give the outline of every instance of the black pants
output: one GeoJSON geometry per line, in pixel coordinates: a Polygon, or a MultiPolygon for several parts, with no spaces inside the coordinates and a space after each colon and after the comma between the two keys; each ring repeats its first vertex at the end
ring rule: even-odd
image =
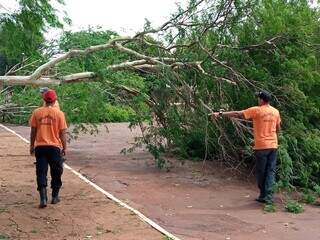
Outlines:
{"type": "Polygon", "coordinates": [[[260,190],[260,194],[259,198],[261,198],[267,200],[272,200],[273,188],[273,187],[275,180],[276,165],[277,159],[277,149],[266,149],[264,150],[255,150],[256,164],[256,177],[258,186],[260,190]]]}
{"type": "Polygon", "coordinates": [[[62,185],[61,177],[63,172],[63,164],[61,156],[61,152],[59,148],[52,146],[40,146],[35,148],[36,166],[37,184],[38,190],[42,187],[47,187],[47,179],[48,165],[50,165],[51,181],[51,188],[53,189],[57,189],[58,191],[62,185]]]}

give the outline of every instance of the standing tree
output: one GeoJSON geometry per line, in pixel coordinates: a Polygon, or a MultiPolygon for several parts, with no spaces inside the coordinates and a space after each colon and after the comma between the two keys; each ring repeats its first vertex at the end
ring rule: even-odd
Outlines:
{"type": "MultiPolygon", "coordinates": [[[[46,59],[44,55],[46,46],[46,41],[44,35],[51,28],[63,28],[63,21],[59,20],[57,14],[57,10],[52,7],[52,3],[47,0],[19,0],[18,3],[19,8],[11,12],[3,6],[4,12],[0,14],[0,75],[15,75],[18,70],[24,70],[29,67],[33,67],[37,64],[46,59]]],[[[8,87],[3,89],[4,85],[1,84],[2,105],[0,111],[3,113],[7,111],[16,111],[20,112],[20,108],[16,108],[15,104],[11,103],[12,88],[8,87]]],[[[58,3],[62,5],[64,4],[63,0],[57,0],[58,3]]],[[[69,22],[68,18],[64,17],[64,22],[69,22]]]]}
{"type": "MultiPolygon", "coordinates": [[[[57,10],[53,8],[51,3],[49,1],[33,0],[18,0],[19,8],[12,13],[8,12],[0,14],[0,47],[1,65],[0,74],[5,74],[13,66],[19,63],[26,61],[26,59],[33,60],[41,58],[43,54],[42,51],[45,45],[45,41],[44,34],[51,28],[63,28],[63,23],[59,19],[57,15],[57,10]]],[[[57,0],[60,4],[64,4],[62,0],[57,0]]]]}

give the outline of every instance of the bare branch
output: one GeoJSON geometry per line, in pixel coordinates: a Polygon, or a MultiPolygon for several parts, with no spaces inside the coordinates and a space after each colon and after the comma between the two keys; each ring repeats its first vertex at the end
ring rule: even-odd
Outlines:
{"type": "Polygon", "coordinates": [[[240,50],[244,50],[259,49],[266,46],[270,46],[274,48],[276,48],[277,47],[275,43],[277,40],[283,38],[283,36],[276,36],[268,40],[263,41],[262,43],[250,45],[241,47],[235,46],[226,45],[220,44],[215,45],[220,48],[228,48],[240,50]]]}
{"type": "Polygon", "coordinates": [[[131,88],[121,84],[117,84],[113,82],[105,80],[107,81],[104,82],[106,82],[118,89],[123,90],[130,95],[133,96],[143,95],[145,97],[145,101],[150,107],[154,106],[155,103],[151,100],[149,96],[143,93],[142,93],[138,90],[134,88],[131,88]]]}
{"type": "MultiPolygon", "coordinates": [[[[150,65],[151,66],[155,66],[149,61],[145,59],[140,59],[142,60],[128,61],[121,63],[108,66],[107,69],[113,70],[114,71],[129,70],[133,68],[134,67],[140,67],[146,64],[150,65]]],[[[153,59],[157,61],[159,61],[170,64],[171,63],[173,63],[177,61],[177,60],[178,59],[165,57],[165,58],[154,57],[153,59]]]]}
{"type": "MultiPolygon", "coordinates": [[[[243,75],[235,70],[234,69],[218,59],[211,53],[210,53],[208,49],[206,49],[199,41],[199,45],[202,50],[216,63],[223,67],[223,68],[228,69],[235,77],[236,75],[237,80],[241,80],[241,79],[246,81],[246,82],[250,83],[243,75]]],[[[223,80],[223,79],[224,78],[220,79],[223,80]]]]}
{"type": "Polygon", "coordinates": [[[65,77],[60,78],[62,83],[66,83],[83,82],[94,81],[96,78],[96,74],[92,72],[83,72],[81,73],[77,73],[69,75],[63,76],[65,77]]]}
{"type": "Polygon", "coordinates": [[[220,77],[214,76],[214,78],[218,81],[223,81],[233,85],[237,85],[237,83],[232,80],[222,77],[220,77]]]}
{"type": "Polygon", "coordinates": [[[163,65],[167,65],[162,61],[160,61],[155,58],[145,55],[131,49],[125,47],[120,44],[116,43],[115,42],[115,47],[121,51],[129,54],[132,55],[136,56],[138,58],[146,60],[151,63],[156,64],[163,65]]]}
{"type": "MultiPolygon", "coordinates": [[[[174,22],[178,20],[178,19],[186,14],[191,11],[190,7],[175,16],[168,21],[161,25],[159,28],[155,29],[147,30],[136,34],[133,38],[133,39],[138,38],[144,35],[161,32],[161,31],[165,31],[169,29],[170,28],[175,27],[175,26],[174,22]]],[[[204,2],[206,1],[204,0],[200,0],[194,6],[190,6],[194,8],[195,8],[204,2]]]]}
{"type": "Polygon", "coordinates": [[[6,85],[12,85],[10,86],[21,85],[41,86],[54,85],[58,85],[62,83],[68,83],[94,81],[96,74],[92,72],[85,72],[81,73],[77,73],[57,78],[51,77],[42,77],[36,80],[32,79],[31,79],[27,76],[0,76],[0,82],[1,82],[6,85]]]}

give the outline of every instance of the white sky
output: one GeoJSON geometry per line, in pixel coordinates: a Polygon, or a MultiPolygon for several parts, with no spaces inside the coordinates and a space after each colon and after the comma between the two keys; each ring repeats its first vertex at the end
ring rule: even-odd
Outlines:
{"type": "Polygon", "coordinates": [[[120,31],[135,31],[140,30],[143,26],[145,17],[147,18],[153,23],[159,25],[169,18],[171,13],[175,12],[176,8],[175,0],[89,0],[82,1],[76,0],[66,0],[66,9],[73,22],[74,28],[81,28],[90,25],[94,26],[99,25],[105,28],[120,31]]]}
{"type": "MultiPolygon", "coordinates": [[[[137,31],[142,30],[145,21],[143,20],[146,18],[151,21],[153,26],[158,26],[168,20],[171,14],[175,12],[177,8],[176,3],[186,4],[187,0],[65,0],[66,6],[62,9],[57,10],[65,10],[72,21],[72,25],[71,30],[77,31],[75,30],[85,29],[89,26],[100,26],[104,29],[113,30],[124,35],[130,35],[137,31]]],[[[15,0],[0,0],[0,8],[2,6],[9,10],[13,10],[17,6],[15,0]]],[[[55,35],[56,33],[51,32],[50,35],[55,35]]]]}

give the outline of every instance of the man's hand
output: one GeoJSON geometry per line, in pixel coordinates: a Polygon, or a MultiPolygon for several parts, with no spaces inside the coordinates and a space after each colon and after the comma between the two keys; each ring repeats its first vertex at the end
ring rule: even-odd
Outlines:
{"type": "Polygon", "coordinates": [[[220,116],[219,112],[213,112],[209,114],[212,118],[213,119],[219,118],[220,116]]]}
{"type": "Polygon", "coordinates": [[[37,130],[37,128],[33,127],[31,127],[30,138],[30,155],[33,155],[35,151],[34,149],[35,149],[34,147],[35,141],[37,130]]]}
{"type": "Polygon", "coordinates": [[[61,129],[59,134],[62,144],[61,156],[64,157],[66,154],[67,143],[66,136],[66,129],[63,129],[62,131],[61,129]]]}
{"type": "Polygon", "coordinates": [[[212,119],[215,119],[220,117],[233,118],[244,118],[244,116],[243,111],[233,111],[225,112],[222,111],[218,112],[213,112],[208,115],[211,115],[212,119]]]}
{"type": "Polygon", "coordinates": [[[30,145],[30,155],[34,155],[35,150],[34,146],[30,145]]]}

